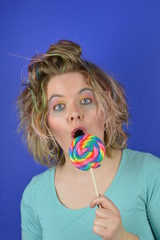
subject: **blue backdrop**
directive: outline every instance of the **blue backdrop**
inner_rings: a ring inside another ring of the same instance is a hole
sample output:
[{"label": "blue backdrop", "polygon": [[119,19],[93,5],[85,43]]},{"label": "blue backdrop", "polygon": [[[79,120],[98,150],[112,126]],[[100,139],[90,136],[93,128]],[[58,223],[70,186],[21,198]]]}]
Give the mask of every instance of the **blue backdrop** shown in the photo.
[{"label": "blue backdrop", "polygon": [[113,73],[116,78],[126,86],[127,97],[130,108],[131,120],[129,127],[130,136],[128,144],[130,148],[152,153],[160,157],[160,146],[159,142],[160,130],[159,124],[160,112],[160,0],[136,0],[132,1],[128,0],[97,0],[93,1],[82,0],[78,1],[74,0],[49,1],[33,0],[22,1],[14,0],[1,0],[0,13],[0,76],[1,80],[0,95],[0,112],[1,116],[0,133],[0,146],[1,150],[0,161],[0,239],[7,240],[16,240],[20,239],[20,202],[23,190],[30,180],[32,176],[45,170],[45,168],[35,163],[21,140],[21,136],[16,133],[18,124],[16,109],[16,99],[19,93],[21,69],[28,64],[27,60],[9,55],[10,53],[29,58],[37,52],[44,52],[48,49],[49,45],[61,39],[69,39],[78,42],[82,46],[83,52],[83,57],[95,63],[108,72]]}]

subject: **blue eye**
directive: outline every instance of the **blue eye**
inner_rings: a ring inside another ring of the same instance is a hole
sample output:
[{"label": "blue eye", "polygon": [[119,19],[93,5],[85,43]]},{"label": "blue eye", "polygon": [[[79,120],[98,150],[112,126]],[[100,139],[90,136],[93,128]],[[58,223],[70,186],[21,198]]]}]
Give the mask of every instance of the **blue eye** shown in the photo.
[{"label": "blue eye", "polygon": [[86,103],[86,105],[91,103],[93,101],[89,98],[86,98],[81,101],[81,103],[85,105]]},{"label": "blue eye", "polygon": [[55,111],[62,111],[64,108],[64,104],[57,104],[54,108]]}]

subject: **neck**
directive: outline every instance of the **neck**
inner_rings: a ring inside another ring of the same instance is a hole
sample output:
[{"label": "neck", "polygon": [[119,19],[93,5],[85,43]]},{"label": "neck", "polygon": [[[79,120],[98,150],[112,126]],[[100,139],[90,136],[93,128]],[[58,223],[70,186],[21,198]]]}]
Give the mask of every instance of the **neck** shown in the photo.
[{"label": "neck", "polygon": [[[59,167],[57,167],[57,172],[65,173],[65,175],[67,175],[71,177],[75,177],[81,179],[85,179],[90,178],[91,173],[89,172],[91,171],[84,171],[77,168],[73,165],[70,159],[68,154],[65,154],[65,158],[66,160],[63,166]],[[105,169],[109,168],[111,163],[115,160],[113,159],[121,158],[121,156],[120,151],[113,150],[112,153],[113,158],[108,158],[106,155],[100,164],[100,167],[93,169],[94,174],[98,176],[105,171]]]}]

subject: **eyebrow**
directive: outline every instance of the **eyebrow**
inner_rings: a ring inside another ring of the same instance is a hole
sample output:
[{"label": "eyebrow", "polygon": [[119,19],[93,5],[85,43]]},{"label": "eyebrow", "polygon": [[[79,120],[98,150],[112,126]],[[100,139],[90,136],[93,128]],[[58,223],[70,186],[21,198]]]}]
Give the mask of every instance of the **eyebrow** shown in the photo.
[{"label": "eyebrow", "polygon": [[[54,94],[50,97],[48,102],[50,103],[53,98],[60,97],[64,97],[64,95],[58,94]],[[92,89],[87,87],[88,88],[84,88],[79,91],[78,94],[83,93],[85,91],[89,91],[93,93],[93,90]]]}]

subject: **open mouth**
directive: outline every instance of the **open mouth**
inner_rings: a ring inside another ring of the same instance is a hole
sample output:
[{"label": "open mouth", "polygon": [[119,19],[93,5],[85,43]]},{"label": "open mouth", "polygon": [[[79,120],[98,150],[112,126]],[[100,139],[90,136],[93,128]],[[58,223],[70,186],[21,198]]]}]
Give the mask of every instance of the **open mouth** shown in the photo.
[{"label": "open mouth", "polygon": [[85,134],[85,129],[79,128],[80,129],[75,129],[72,134],[73,137],[76,138]]}]

